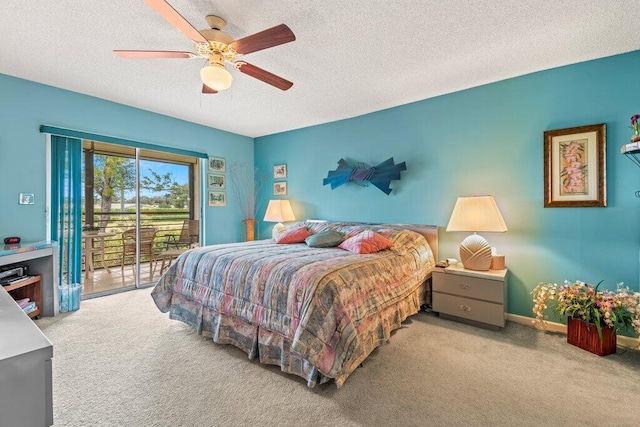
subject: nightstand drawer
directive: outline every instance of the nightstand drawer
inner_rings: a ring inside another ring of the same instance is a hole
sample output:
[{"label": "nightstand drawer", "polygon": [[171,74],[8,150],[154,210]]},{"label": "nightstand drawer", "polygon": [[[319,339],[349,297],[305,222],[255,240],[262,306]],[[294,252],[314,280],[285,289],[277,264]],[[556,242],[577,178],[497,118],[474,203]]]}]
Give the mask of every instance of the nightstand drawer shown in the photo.
[{"label": "nightstand drawer", "polygon": [[460,297],[452,295],[437,293],[437,299],[434,295],[433,304],[433,310],[437,312],[451,315],[466,319],[493,325],[504,327],[505,323],[504,318],[504,310],[502,305],[494,303]]},{"label": "nightstand drawer", "polygon": [[498,281],[447,273],[439,273],[433,275],[433,291],[462,296],[463,297],[481,299],[486,301],[490,301],[502,304],[504,301],[504,285],[503,281]]}]

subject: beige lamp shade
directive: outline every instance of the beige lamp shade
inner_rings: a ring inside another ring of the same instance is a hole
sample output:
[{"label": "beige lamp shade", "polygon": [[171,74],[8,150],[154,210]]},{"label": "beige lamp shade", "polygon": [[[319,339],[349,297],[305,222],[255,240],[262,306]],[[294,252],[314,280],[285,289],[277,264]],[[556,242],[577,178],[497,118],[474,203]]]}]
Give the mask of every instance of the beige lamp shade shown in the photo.
[{"label": "beige lamp shade", "polygon": [[496,203],[492,196],[472,196],[468,197],[459,197],[457,200],[445,231],[490,232],[507,232],[507,227],[504,221]]},{"label": "beige lamp shade", "polygon": [[266,212],[264,217],[264,221],[269,222],[280,222],[295,221],[295,217],[293,213],[291,205],[289,200],[280,199],[278,200],[270,200],[268,204]]},{"label": "beige lamp shade", "polygon": [[[472,196],[470,197],[459,197],[456,202],[446,231],[487,232],[506,232],[507,228],[493,196]],[[460,259],[465,268],[475,270],[490,270],[492,258],[491,247],[487,241],[481,235],[473,234],[464,239],[460,246]]]}]

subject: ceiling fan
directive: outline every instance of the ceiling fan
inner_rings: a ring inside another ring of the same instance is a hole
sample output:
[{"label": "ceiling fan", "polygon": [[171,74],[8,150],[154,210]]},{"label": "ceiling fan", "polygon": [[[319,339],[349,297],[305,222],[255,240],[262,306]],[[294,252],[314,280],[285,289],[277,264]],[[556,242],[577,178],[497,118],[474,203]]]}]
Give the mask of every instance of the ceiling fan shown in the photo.
[{"label": "ceiling fan", "polygon": [[244,61],[238,60],[239,56],[287,43],[294,41],[296,37],[288,26],[282,24],[255,34],[236,40],[221,31],[225,25],[225,21],[218,16],[210,15],[205,18],[211,29],[198,31],[164,0],[143,0],[155,11],[195,43],[195,53],[178,51],[120,50],[113,50],[116,55],[125,58],[206,58],[209,64],[201,69],[200,74],[203,84],[202,93],[213,94],[229,88],[232,82],[232,76],[225,67],[225,62],[230,63],[239,71],[282,90],[289,90],[293,83],[269,72]]}]

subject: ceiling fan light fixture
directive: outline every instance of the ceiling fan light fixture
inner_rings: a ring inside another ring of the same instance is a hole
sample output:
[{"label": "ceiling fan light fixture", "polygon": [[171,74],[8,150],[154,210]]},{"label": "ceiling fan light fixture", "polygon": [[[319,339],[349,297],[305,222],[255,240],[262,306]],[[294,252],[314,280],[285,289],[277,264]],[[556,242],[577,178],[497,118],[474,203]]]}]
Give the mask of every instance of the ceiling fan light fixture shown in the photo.
[{"label": "ceiling fan light fixture", "polygon": [[208,87],[214,90],[219,91],[228,89],[231,85],[233,79],[231,74],[225,69],[223,65],[213,64],[201,68],[200,74],[202,82]]},{"label": "ceiling fan light fixture", "polygon": [[232,76],[225,68],[225,63],[229,63],[242,73],[284,91],[290,89],[293,83],[260,68],[244,62],[237,62],[236,57],[259,51],[295,41],[296,37],[287,25],[281,24],[254,34],[243,37],[237,40],[222,31],[225,27],[225,20],[218,16],[210,15],[206,17],[209,28],[201,30],[196,29],[169,4],[167,0],[144,0],[150,7],[170,24],[179,30],[194,43],[194,52],[178,51],[134,50],[113,50],[116,55],[123,58],[178,58],[189,59],[198,58],[207,59],[208,65],[201,69],[200,73],[203,84],[202,94],[212,94],[229,88],[233,80]]}]

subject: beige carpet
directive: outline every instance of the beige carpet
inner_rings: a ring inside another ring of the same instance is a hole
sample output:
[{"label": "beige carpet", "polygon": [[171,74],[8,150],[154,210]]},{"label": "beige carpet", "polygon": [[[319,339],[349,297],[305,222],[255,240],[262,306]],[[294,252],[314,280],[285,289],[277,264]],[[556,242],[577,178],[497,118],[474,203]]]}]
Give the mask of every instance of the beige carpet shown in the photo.
[{"label": "beige carpet", "polygon": [[159,312],[150,297],[150,288],[83,301],[79,311],[36,321],[54,345],[53,374],[55,426],[446,426],[484,426],[639,425],[640,352],[618,350],[618,354],[601,358],[567,344],[564,336],[539,332],[531,328],[511,323],[501,332],[493,332],[441,319],[432,314],[420,313],[412,317],[392,337],[389,344],[377,349],[339,390],[332,382],[309,390],[301,379],[281,373],[278,368],[259,364],[235,348],[216,344],[194,333],[182,324]]}]

